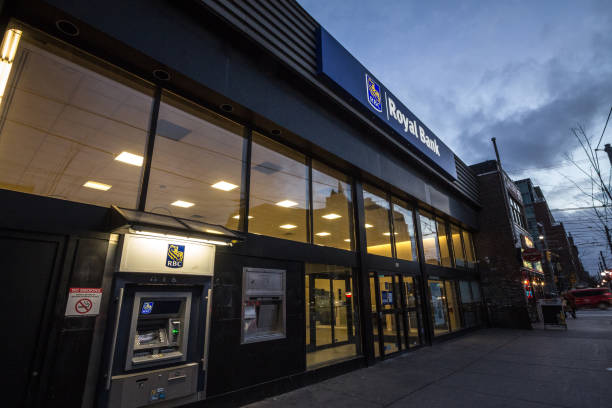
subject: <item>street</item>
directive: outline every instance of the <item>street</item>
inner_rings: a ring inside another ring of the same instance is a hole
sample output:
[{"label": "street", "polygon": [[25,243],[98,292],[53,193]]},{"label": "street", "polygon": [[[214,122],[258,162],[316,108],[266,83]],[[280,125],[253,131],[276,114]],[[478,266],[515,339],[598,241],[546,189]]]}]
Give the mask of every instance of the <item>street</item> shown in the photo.
[{"label": "street", "polygon": [[612,407],[612,311],[587,310],[578,312],[576,320],[568,318],[568,331],[554,328],[545,330],[540,326],[531,331],[484,329],[462,337],[418,350],[348,374],[249,405],[249,408],[297,407],[418,407],[422,408],[477,407],[516,407],[527,408],[550,407]]}]

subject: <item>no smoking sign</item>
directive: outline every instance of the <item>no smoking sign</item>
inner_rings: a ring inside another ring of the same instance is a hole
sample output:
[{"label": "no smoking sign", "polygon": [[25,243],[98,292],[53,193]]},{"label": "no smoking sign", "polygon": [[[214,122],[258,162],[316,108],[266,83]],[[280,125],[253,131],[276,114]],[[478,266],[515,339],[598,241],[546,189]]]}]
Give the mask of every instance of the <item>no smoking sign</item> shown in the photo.
[{"label": "no smoking sign", "polygon": [[99,314],[100,303],[102,294],[102,288],[70,288],[65,314],[65,316],[94,316]]}]

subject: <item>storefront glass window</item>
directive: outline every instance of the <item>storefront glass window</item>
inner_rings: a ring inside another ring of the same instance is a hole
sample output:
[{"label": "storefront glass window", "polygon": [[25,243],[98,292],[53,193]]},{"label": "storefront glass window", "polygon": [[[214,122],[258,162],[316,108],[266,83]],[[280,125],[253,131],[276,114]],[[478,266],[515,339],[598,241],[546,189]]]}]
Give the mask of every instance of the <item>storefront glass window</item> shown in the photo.
[{"label": "storefront glass window", "polygon": [[342,174],[333,170],[318,162],[313,160],[312,164],[313,206],[313,234],[314,244],[329,246],[342,249],[349,250],[353,247],[353,225],[351,191],[350,180]]},{"label": "storefront glass window", "polygon": [[350,267],[313,264],[306,264],[305,286],[306,310],[306,319],[307,369],[313,369],[334,362],[345,360],[361,354],[359,329],[359,323],[354,303],[352,274]]},{"label": "storefront glass window", "polygon": [[459,282],[461,298],[462,303],[470,303],[472,302],[472,298],[470,286],[470,282],[466,281],[461,281]]},{"label": "storefront glass window", "polygon": [[476,325],[478,320],[477,314],[478,308],[475,300],[473,299],[471,291],[471,286],[469,281],[459,281],[461,304],[463,314],[463,318],[466,327],[472,327]]},{"label": "storefront glass window", "polygon": [[474,281],[471,282],[472,291],[472,295],[473,299],[475,302],[479,302],[481,299],[479,286],[478,282]]},{"label": "storefront glass window", "polygon": [[436,222],[425,213],[421,213],[419,216],[421,227],[423,248],[424,252],[425,262],[429,264],[440,265],[440,253],[438,245],[437,235]]},{"label": "storefront glass window", "polygon": [[369,186],[364,186],[363,197],[364,195],[365,224],[367,247],[367,252],[371,254],[379,255],[388,257],[392,257],[390,230],[388,212],[390,207],[388,201],[385,197],[385,194]]},{"label": "storefront glass window", "polygon": [[447,333],[449,332],[448,313],[446,299],[445,288],[442,281],[438,280],[429,280],[429,287],[432,319],[434,334],[436,336]]},{"label": "storefront glass window", "polygon": [[201,220],[209,223],[223,225],[231,229],[238,229],[240,202],[241,181],[243,168],[243,146],[242,127],[224,118],[173,95],[164,94],[161,101],[146,203],[146,210],[151,212]]},{"label": "storefront glass window", "polygon": [[450,326],[451,331],[455,331],[461,328],[461,318],[460,313],[459,302],[457,298],[456,281],[446,280],[444,282],[445,288],[448,311]]},{"label": "storefront glass window", "polygon": [[37,45],[29,42],[34,34],[23,32],[14,60],[10,68],[10,74],[0,105],[3,113],[0,117],[0,188],[107,207],[112,204],[129,208],[136,208],[141,178],[142,163],[152,107],[152,91],[150,87],[134,79],[118,74],[116,69],[106,69],[101,61],[92,61],[55,46],[51,39],[35,40]]},{"label": "storefront glass window", "polygon": [[305,157],[293,150],[271,140],[257,133],[253,133],[250,181],[249,226],[249,232],[285,239],[302,242],[307,242],[308,194],[308,169],[305,163]]},{"label": "storefront glass window", "polygon": [[472,268],[475,266],[476,260],[472,236],[472,233],[462,229],[463,240],[466,256],[466,263],[467,267]]},{"label": "storefront glass window", "polygon": [[393,220],[395,236],[395,242],[397,258],[411,261],[415,261],[418,259],[417,252],[417,247],[415,241],[415,237],[412,211],[408,209],[407,204],[395,198],[393,200]]},{"label": "storefront glass window", "polygon": [[442,266],[451,267],[452,265],[448,241],[448,235],[446,225],[444,220],[437,219],[437,235],[440,252]]},{"label": "storefront glass window", "polygon": [[461,229],[455,225],[451,224],[450,228],[451,232],[453,251],[456,266],[461,267],[465,266],[465,259],[462,242],[461,235]]}]

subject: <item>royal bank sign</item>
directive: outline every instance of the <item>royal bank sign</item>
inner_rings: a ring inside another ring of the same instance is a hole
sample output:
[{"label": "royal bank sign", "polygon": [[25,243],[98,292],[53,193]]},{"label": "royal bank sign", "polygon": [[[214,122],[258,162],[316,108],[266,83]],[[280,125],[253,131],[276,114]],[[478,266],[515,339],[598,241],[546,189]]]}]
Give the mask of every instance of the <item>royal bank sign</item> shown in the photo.
[{"label": "royal bank sign", "polygon": [[318,73],[349,94],[356,102],[370,111],[404,140],[408,141],[413,146],[428,160],[452,178],[456,179],[456,171],[454,153],[379,81],[325,30],[321,28],[318,34]]}]

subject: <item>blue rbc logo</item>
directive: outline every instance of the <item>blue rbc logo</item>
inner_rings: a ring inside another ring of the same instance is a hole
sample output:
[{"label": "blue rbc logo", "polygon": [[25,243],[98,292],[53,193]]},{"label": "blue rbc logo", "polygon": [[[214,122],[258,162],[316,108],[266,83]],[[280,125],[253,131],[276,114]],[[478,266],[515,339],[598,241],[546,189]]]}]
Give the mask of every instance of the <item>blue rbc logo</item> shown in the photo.
[{"label": "blue rbc logo", "polygon": [[182,268],[183,266],[185,247],[184,245],[169,244],[167,253],[166,266],[172,268]]},{"label": "blue rbc logo", "polygon": [[149,314],[152,312],[153,308],[154,302],[144,302],[141,309],[141,314]]},{"label": "blue rbc logo", "polygon": [[382,112],[382,107],[381,90],[379,85],[366,73],[366,82],[367,96],[369,104],[378,112]]}]

